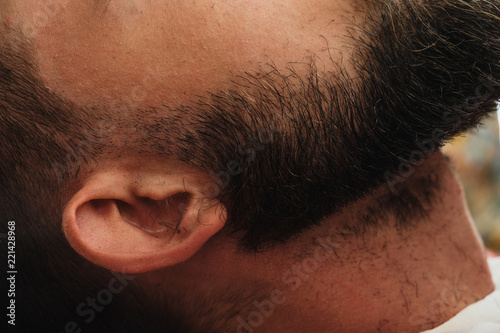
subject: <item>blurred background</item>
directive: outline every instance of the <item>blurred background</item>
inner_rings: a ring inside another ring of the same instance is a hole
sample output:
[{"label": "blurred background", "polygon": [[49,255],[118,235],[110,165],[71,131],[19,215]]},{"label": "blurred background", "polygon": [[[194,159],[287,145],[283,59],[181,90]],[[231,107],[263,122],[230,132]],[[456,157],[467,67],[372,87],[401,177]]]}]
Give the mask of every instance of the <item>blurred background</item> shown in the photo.
[{"label": "blurred background", "polygon": [[445,147],[444,151],[454,160],[456,167],[464,186],[469,207],[481,235],[489,248],[500,253],[500,146],[498,114],[494,114],[488,119],[483,121],[483,125],[464,136],[456,139]]}]

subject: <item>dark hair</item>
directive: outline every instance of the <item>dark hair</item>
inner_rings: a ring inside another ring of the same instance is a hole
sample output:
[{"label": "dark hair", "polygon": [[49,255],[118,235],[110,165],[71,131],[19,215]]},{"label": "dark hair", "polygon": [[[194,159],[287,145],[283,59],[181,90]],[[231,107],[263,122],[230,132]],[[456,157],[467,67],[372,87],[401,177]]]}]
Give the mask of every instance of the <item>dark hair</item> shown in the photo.
[{"label": "dark hair", "polygon": [[420,162],[453,137],[476,125],[489,112],[495,111],[495,105],[500,93],[500,13],[498,5],[491,1],[368,1],[370,9],[363,27],[352,27],[352,36],[345,38],[352,41],[354,74],[337,65],[335,72],[318,73],[313,65],[308,76],[301,76],[292,69],[281,73],[275,68],[241,78],[239,89],[215,94],[197,104],[196,109],[185,107],[181,112],[195,119],[187,125],[192,130],[176,138],[179,159],[196,167],[222,174],[219,187],[213,195],[226,206],[228,214],[227,229],[240,232],[242,247],[255,250],[264,244],[284,242],[304,229],[315,224],[384,183],[397,181],[403,175],[401,170]]},{"label": "dark hair", "polygon": [[[241,89],[212,95],[180,110],[194,117],[189,132],[182,132],[186,119],[161,119],[153,126],[146,125],[139,114],[121,129],[133,123],[143,130],[143,136],[136,138],[144,151],[165,155],[174,154],[178,159],[209,172],[217,173],[227,168],[227,163],[234,160],[243,170],[226,181],[214,195],[228,207],[227,231],[242,231],[241,244],[248,249],[257,249],[265,243],[286,240],[338,210],[388,180],[386,175],[398,175],[401,165],[412,165],[411,154],[422,150],[422,144],[438,149],[446,140],[477,124],[486,113],[492,111],[500,93],[500,10],[494,1],[410,1],[372,0],[360,37],[352,37],[355,53],[356,78],[341,70],[328,77],[312,69],[308,77],[268,70],[264,77],[248,76],[239,81]],[[62,209],[95,159],[104,158],[112,148],[107,146],[108,138],[114,132],[106,129],[114,120],[102,110],[90,110],[64,100],[47,89],[41,82],[31,56],[29,43],[18,37],[3,35],[0,46],[0,219],[4,233],[7,221],[15,220],[18,232],[19,300],[25,310],[19,310],[19,319],[41,330],[58,329],[74,317],[76,305],[108,283],[111,274],[84,260],[69,247],[60,228]],[[133,331],[135,327],[120,316],[121,302],[115,302],[94,324],[116,331]],[[255,151],[263,144],[261,129],[269,129],[269,123],[281,134],[272,136],[274,148],[260,151],[258,158],[249,165],[241,143],[249,143]],[[133,309],[138,321],[156,313],[141,309]],[[331,122],[313,137],[314,124],[325,119]],[[244,115],[237,122],[235,110],[245,110],[253,122],[247,123]],[[269,175],[276,166],[285,171],[278,179]],[[298,134],[309,139],[305,142],[297,140]],[[349,151],[352,141],[357,143],[356,149]],[[127,297],[137,297],[132,288]],[[188,331],[179,327],[173,331]]]}]

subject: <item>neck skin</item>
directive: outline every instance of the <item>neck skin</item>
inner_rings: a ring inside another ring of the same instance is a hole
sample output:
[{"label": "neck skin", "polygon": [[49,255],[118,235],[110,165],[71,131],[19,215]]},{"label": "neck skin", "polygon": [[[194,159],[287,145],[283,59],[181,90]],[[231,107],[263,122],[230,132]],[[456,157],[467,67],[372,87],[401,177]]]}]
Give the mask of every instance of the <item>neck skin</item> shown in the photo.
[{"label": "neck skin", "polygon": [[[439,180],[436,192],[424,206],[428,213],[423,218],[415,217],[411,227],[400,228],[395,214],[377,214],[369,209],[389,193],[388,186],[383,186],[364,199],[353,204],[317,227],[307,230],[294,240],[258,254],[236,253],[236,242],[221,234],[187,262],[168,269],[144,275],[139,278],[155,285],[161,284],[170,299],[178,298],[191,305],[181,311],[191,316],[190,322],[200,322],[204,331],[259,332],[279,332],[296,331],[319,332],[418,332],[436,327],[448,320],[464,308],[489,294],[494,288],[486,261],[484,248],[475,230],[458,180],[442,153],[436,153],[415,170],[401,185],[402,189],[415,187],[425,179]],[[380,216],[378,231],[368,230],[361,234],[351,232],[362,212]],[[338,228],[347,221],[355,222],[348,228]]]}]

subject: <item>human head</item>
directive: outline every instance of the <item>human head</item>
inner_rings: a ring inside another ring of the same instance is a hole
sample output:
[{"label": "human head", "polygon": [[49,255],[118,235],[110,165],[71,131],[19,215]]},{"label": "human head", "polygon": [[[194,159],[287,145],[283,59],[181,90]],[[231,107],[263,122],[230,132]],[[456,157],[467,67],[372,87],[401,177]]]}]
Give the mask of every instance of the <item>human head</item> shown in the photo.
[{"label": "human head", "polygon": [[[118,160],[136,170],[154,160],[181,175],[161,199],[170,198],[175,213],[166,215],[167,230],[179,230],[173,221],[187,215],[192,191],[204,206],[202,213],[215,227],[203,233],[205,240],[220,232],[235,236],[243,248],[256,250],[274,242],[284,242],[387,181],[387,175],[400,175],[400,166],[419,162],[453,136],[476,124],[491,109],[499,93],[498,9],[494,1],[419,1],[323,2],[313,5],[290,2],[280,8],[274,1],[243,10],[228,4],[173,9],[153,2],[152,9],[137,1],[126,8],[114,2],[92,2],[92,6],[67,0],[62,7],[20,1],[15,4],[4,2],[17,15],[5,16],[2,62],[2,138],[6,143],[2,152],[2,187],[7,198],[1,209],[2,217],[14,213],[26,220],[40,220],[39,224],[26,226],[27,235],[50,234],[61,242],[63,234],[53,235],[60,217],[79,192],[83,202],[110,198],[84,197],[88,178],[100,184],[100,167],[115,168]],[[42,24],[29,22],[30,6],[53,9],[59,14]],[[120,212],[130,219],[129,206],[120,203]],[[144,195],[147,207],[156,207],[152,196]],[[417,160],[410,161],[415,150],[421,152]],[[7,170],[15,170],[17,176],[11,177]],[[194,173],[193,182],[183,183]],[[168,28],[176,33],[162,34]],[[113,198],[126,203],[127,198]]]}]

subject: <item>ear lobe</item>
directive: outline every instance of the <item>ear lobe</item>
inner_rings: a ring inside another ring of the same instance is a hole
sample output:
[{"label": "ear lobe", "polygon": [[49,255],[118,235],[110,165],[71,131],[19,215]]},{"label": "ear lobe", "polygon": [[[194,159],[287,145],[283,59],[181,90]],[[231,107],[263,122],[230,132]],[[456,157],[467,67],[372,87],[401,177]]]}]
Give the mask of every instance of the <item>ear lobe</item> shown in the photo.
[{"label": "ear lobe", "polygon": [[[171,187],[162,195],[165,199],[159,200],[136,196],[126,184],[128,177],[114,177],[107,174],[90,181],[76,194],[66,207],[63,216],[63,229],[70,244],[76,251],[89,260],[108,269],[130,274],[150,271],[170,266],[185,261],[194,254],[214,235],[224,226],[225,218],[221,205],[208,204],[202,197],[196,186],[188,186],[183,180],[182,187]],[[141,187],[141,195],[148,191]],[[159,199],[157,188],[154,198]]]}]

